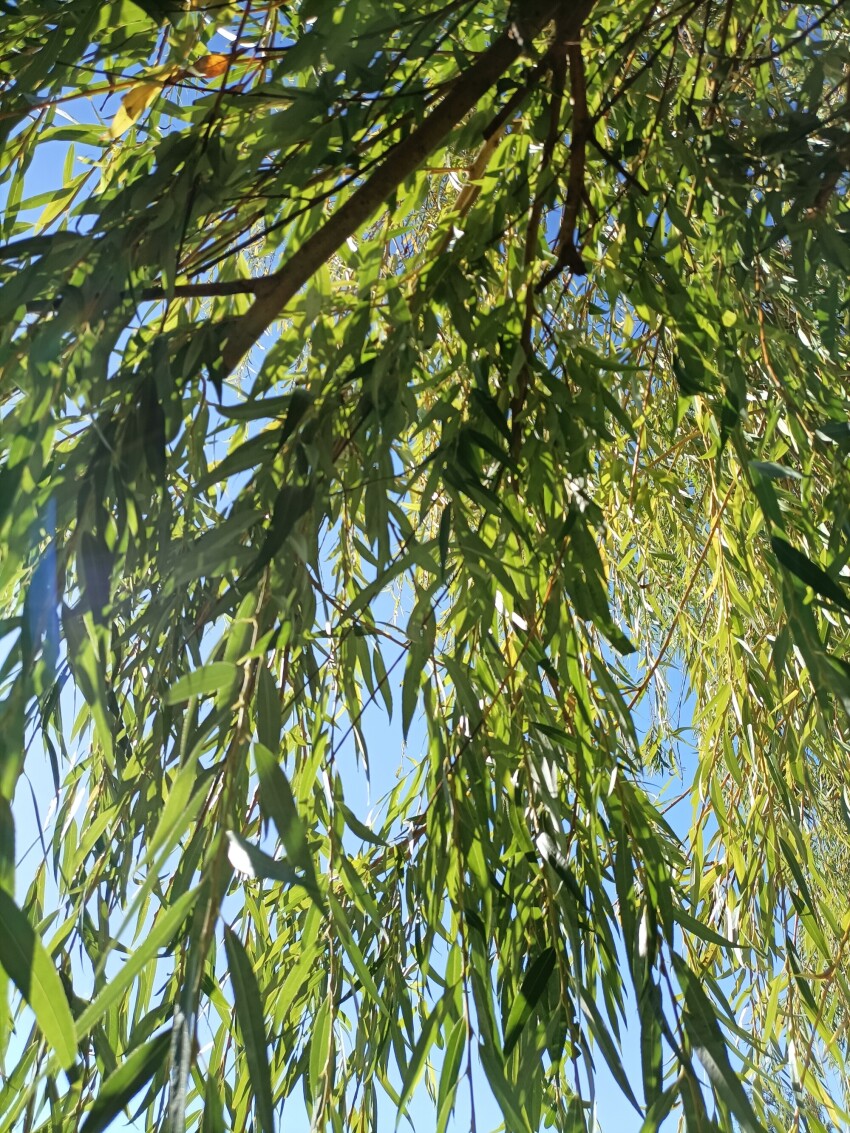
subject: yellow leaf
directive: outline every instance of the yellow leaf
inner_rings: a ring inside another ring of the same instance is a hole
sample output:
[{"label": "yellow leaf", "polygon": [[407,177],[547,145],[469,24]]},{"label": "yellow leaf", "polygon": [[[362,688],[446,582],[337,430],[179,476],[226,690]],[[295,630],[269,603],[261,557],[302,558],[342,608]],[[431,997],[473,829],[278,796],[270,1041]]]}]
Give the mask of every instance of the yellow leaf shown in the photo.
[{"label": "yellow leaf", "polygon": [[160,92],[162,88],[162,82],[142,82],[131,88],[125,95],[108,131],[108,136],[113,140],[119,137],[135,123]]},{"label": "yellow leaf", "polygon": [[203,56],[192,64],[190,68],[190,72],[202,77],[209,78],[216,77],[224,73],[231,61],[232,57],[224,54],[208,54]]}]

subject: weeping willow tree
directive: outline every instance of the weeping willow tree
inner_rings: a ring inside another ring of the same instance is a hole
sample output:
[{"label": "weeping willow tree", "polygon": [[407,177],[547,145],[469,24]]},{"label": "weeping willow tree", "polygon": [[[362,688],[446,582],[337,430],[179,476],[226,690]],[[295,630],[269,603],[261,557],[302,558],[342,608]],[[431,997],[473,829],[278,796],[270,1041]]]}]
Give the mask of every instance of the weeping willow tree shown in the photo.
[{"label": "weeping willow tree", "polygon": [[[4,1052],[0,1129],[103,1129],[125,1110],[145,1129],[272,1130],[305,1113],[313,1129],[371,1130],[424,1104],[440,1133],[480,1093],[493,1095],[510,1133],[595,1128],[595,1075],[617,1082],[641,1130],[819,1130],[848,1127],[850,626],[850,290],[850,14],[846,5],[765,0],[358,0],[136,0],[6,0],[0,27],[0,534],[0,1035]],[[14,869],[34,831],[30,793],[46,782],[55,802],[37,854]],[[640,1047],[637,1073],[623,1068],[623,1034]]]}]

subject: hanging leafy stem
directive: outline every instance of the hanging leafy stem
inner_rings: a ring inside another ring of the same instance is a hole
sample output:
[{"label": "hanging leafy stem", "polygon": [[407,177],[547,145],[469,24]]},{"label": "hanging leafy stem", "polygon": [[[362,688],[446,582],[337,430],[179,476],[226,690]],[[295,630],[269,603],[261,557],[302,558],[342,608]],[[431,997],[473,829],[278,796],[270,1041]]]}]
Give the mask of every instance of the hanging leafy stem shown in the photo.
[{"label": "hanging leafy stem", "polygon": [[[18,0],[0,5],[0,911],[0,1128],[105,1128],[127,1111],[146,1129],[273,1129],[303,1111],[314,1129],[376,1129],[405,1114],[439,1130],[504,1122],[506,1130],[591,1130],[602,1115],[597,1080],[613,1081],[643,1129],[846,1129],[850,806],[845,786],[850,684],[848,337],[848,6],[764,0],[412,0],[209,0]],[[35,850],[26,851],[33,803],[40,822]]]}]

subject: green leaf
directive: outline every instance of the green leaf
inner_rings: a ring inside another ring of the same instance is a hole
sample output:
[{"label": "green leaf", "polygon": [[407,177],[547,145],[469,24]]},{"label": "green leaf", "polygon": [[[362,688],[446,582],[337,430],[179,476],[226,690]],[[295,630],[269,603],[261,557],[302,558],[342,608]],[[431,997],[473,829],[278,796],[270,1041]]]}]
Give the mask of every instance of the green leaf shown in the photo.
[{"label": "green leaf", "polygon": [[850,453],[850,421],[825,421],[818,426],[817,433],[821,438],[829,443],[835,443],[846,453]]},{"label": "green leaf", "polygon": [[227,925],[224,931],[225,947],[234,994],[236,1016],[242,1036],[254,1098],[256,1115],[260,1126],[264,1133],[274,1133],[274,1113],[264,1021],[266,1017],[253,969],[241,941]]},{"label": "green leaf", "polygon": [[648,1106],[653,1106],[661,1095],[663,1080],[663,1057],[662,1032],[663,1004],[659,988],[649,971],[638,993],[638,1008],[641,1030],[640,1040],[641,1054],[641,1065],[645,1099]]},{"label": "green leaf", "polygon": [[43,1035],[55,1052],[62,1067],[67,1070],[72,1066],[76,1055],[76,1044],[74,1022],[62,984],[51,960],[27,918],[5,890],[0,889],[0,923],[3,927],[0,933],[0,964],[34,1013]]},{"label": "green leaf", "polygon": [[682,907],[676,907],[675,912],[675,917],[679,924],[690,934],[706,942],[715,944],[725,949],[743,947],[718,933],[714,929],[695,918]]},{"label": "green leaf", "polygon": [[159,949],[169,945],[191,910],[203,887],[199,886],[186,893],[157,918],[141,944],[130,953],[127,960],[117,973],[111,977],[105,986],[76,1020],[76,1035],[80,1040],[99,1022],[110,1008],[118,1002],[145,966],[152,960]]},{"label": "green leaf", "polygon": [[411,644],[408,654],[402,685],[402,732],[405,739],[408,735],[418,700],[423,673],[423,668],[427,655],[427,646],[421,641],[416,641]]},{"label": "green leaf", "polygon": [[228,830],[226,834],[229,844],[228,857],[231,864],[237,872],[252,878],[263,878],[281,882],[286,885],[298,883],[300,879],[296,870],[286,862],[275,859],[247,841],[234,831]]},{"label": "green leaf", "polygon": [[319,1007],[314,1018],[310,1036],[309,1081],[313,1099],[318,1099],[321,1095],[324,1076],[332,1070],[329,1065],[331,1029],[331,1015],[329,1002],[326,997]]},{"label": "green leaf", "polygon": [[455,1022],[446,1042],[445,1053],[440,1073],[437,1101],[437,1133],[445,1133],[454,1104],[461,1062],[467,1039],[467,1023],[463,1017]]},{"label": "green leaf", "polygon": [[685,1004],[683,1019],[685,1031],[717,1094],[747,1133],[765,1133],[759,1121],[738,1076],[730,1065],[724,1040],[712,1004],[703,990],[699,980],[681,957],[674,953],[673,958],[676,975],[684,994]]},{"label": "green leaf", "polygon": [[587,1018],[592,1033],[615,1080],[628,1100],[637,1112],[641,1111],[624,1068],[614,1039],[608,1030],[593,998],[583,988],[579,990],[582,1010]]},{"label": "green leaf", "polygon": [[511,1006],[505,1027],[503,1052],[506,1058],[516,1046],[522,1031],[546,988],[556,964],[556,951],[550,947],[543,950],[539,956],[531,963],[523,978],[519,991]]},{"label": "green leaf", "polygon": [[4,795],[0,794],[0,891],[5,890],[9,895],[13,895],[14,891],[15,856],[15,827],[11,802]]},{"label": "green leaf", "polygon": [[448,558],[451,532],[452,516],[451,503],[442,510],[439,527],[439,556],[441,577],[445,580]]},{"label": "green leaf", "polygon": [[786,479],[801,480],[802,476],[798,471],[783,465],[770,461],[766,461],[750,460],[749,467],[767,478],[781,480]]},{"label": "green leaf", "polygon": [[378,846],[385,847],[389,844],[386,839],[359,819],[343,801],[340,806],[346,825],[358,838],[367,843]]},{"label": "green leaf", "polygon": [[479,1045],[479,1054],[488,1082],[499,1105],[506,1119],[506,1127],[512,1130],[512,1133],[532,1133],[531,1126],[518,1096],[516,1087],[506,1078],[501,1059],[501,1052],[485,1043]]},{"label": "green leaf", "polygon": [[253,581],[272,560],[283,547],[286,541],[292,533],[298,520],[307,513],[312,505],[315,493],[314,486],[310,485],[283,486],[276,500],[267,532],[258,556],[241,581],[243,587]]},{"label": "green leaf", "polygon": [[360,949],[356,943],[350,926],[342,908],[329,891],[328,901],[335,924],[344,948],[359,979],[364,989],[385,1017],[391,1021],[392,1016],[388,1007],[376,984],[373,976]]},{"label": "green leaf", "polygon": [[90,708],[96,731],[107,759],[111,762],[113,757],[113,742],[112,721],[107,705],[107,694],[103,663],[98,651],[98,644],[102,643],[103,637],[91,623],[91,616],[72,610],[63,602],[61,620],[68,647],[69,661],[79,688]]},{"label": "green leaf", "polygon": [[209,663],[180,678],[171,686],[166,696],[166,703],[170,705],[178,704],[196,697],[207,696],[232,686],[238,678],[239,670],[237,665],[224,661]]},{"label": "green leaf", "polygon": [[672,1087],[662,1093],[652,1104],[648,1106],[646,1118],[640,1128],[639,1133],[658,1133],[671,1110],[679,1093],[679,1086],[676,1082]]},{"label": "green leaf", "polygon": [[153,1076],[163,1064],[168,1054],[171,1040],[171,1031],[165,1031],[130,1052],[115,1071],[103,1082],[81,1126],[80,1133],[101,1133],[119,1114],[138,1092]]},{"label": "green leaf", "polygon": [[782,565],[817,593],[841,606],[844,610],[850,612],[850,600],[842,588],[820,567],[782,538],[774,535],[771,539],[772,549]]},{"label": "green leaf", "polygon": [[133,4],[140,8],[153,20],[158,24],[171,19],[178,15],[180,11],[176,0],[132,0]]},{"label": "green leaf", "polygon": [[216,1073],[212,1071],[208,1073],[205,1085],[203,1120],[201,1133],[227,1133],[224,1117],[222,1098],[218,1086]]},{"label": "green leaf", "polygon": [[253,747],[260,783],[260,801],[263,812],[272,819],[290,862],[301,872],[302,882],[316,899],[320,899],[320,893],[311,852],[306,837],[306,830],[298,812],[289,783],[277,760],[265,745],[258,743]]},{"label": "green leaf", "polygon": [[271,753],[278,750],[280,744],[281,718],[280,691],[267,665],[263,664],[258,667],[257,680],[257,700],[256,704],[257,732],[260,743]]},{"label": "green leaf", "polygon": [[375,680],[386,709],[388,721],[392,721],[393,708],[392,687],[381,651],[376,645],[372,654],[372,661],[374,669]]},{"label": "green leaf", "polygon": [[429,1053],[437,1036],[436,1032],[441,1024],[445,1009],[445,999],[441,999],[429,1014],[423,1026],[404,1074],[402,1087],[396,1120],[396,1128],[400,1123],[422,1073]]},{"label": "green leaf", "polygon": [[166,797],[165,804],[150,840],[145,858],[145,863],[151,863],[163,848],[173,846],[192,820],[194,808],[190,805],[198,783],[197,754],[189,756],[185,764],[179,767]]}]

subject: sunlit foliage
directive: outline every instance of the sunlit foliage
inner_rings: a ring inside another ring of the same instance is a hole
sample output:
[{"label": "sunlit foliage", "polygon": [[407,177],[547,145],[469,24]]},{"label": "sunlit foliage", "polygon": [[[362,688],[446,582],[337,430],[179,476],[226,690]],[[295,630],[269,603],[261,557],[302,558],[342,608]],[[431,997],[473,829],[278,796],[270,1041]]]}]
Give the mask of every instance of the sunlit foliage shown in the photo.
[{"label": "sunlit foliage", "polygon": [[[510,1132],[592,1130],[598,1069],[634,1103],[633,1129],[780,1130],[848,1128],[847,1010],[850,1005],[850,810],[847,713],[850,708],[850,288],[850,13],[847,6],[756,0],[278,0],[8,0],[0,5],[0,918],[1,1129],[103,1129],[127,1105],[144,1129],[273,1130],[305,1111],[315,1129],[378,1130],[417,1099],[438,1131],[489,1090]],[[56,798],[37,861],[14,868],[30,837],[29,783],[48,775]],[[622,1068],[623,1027],[640,1047],[640,1075]]]}]

